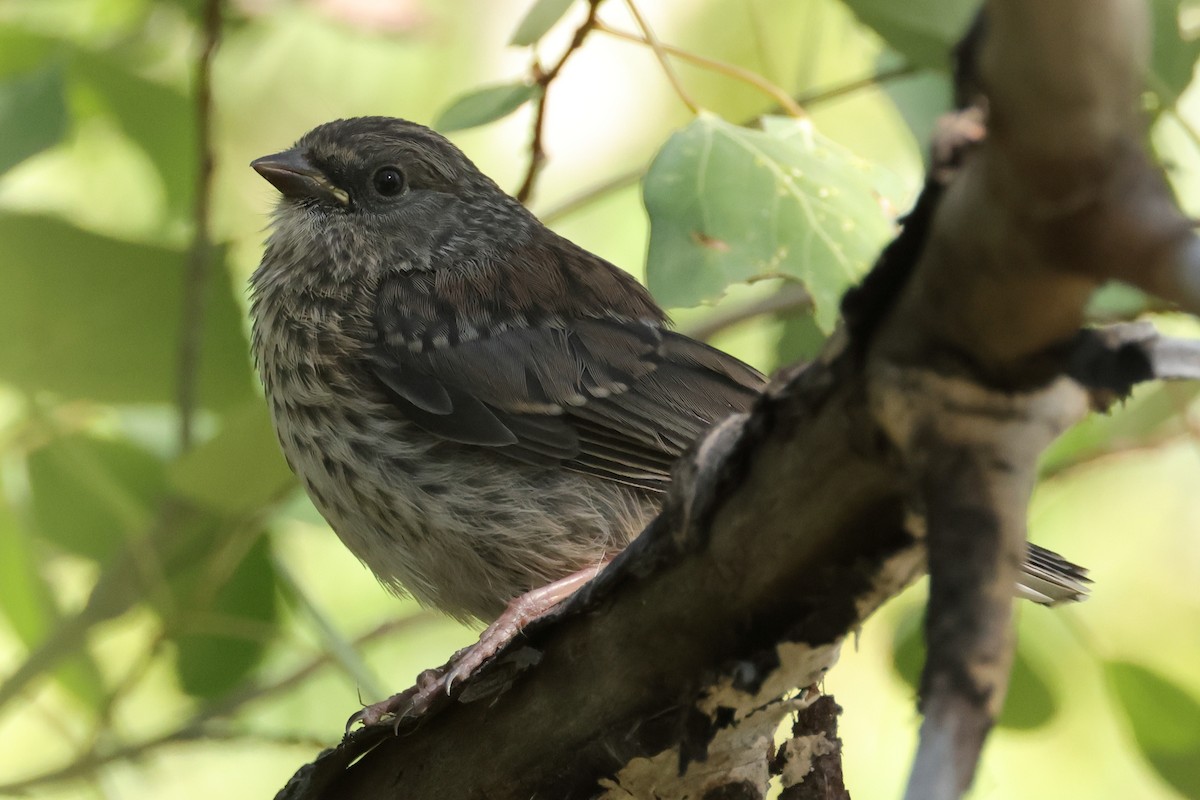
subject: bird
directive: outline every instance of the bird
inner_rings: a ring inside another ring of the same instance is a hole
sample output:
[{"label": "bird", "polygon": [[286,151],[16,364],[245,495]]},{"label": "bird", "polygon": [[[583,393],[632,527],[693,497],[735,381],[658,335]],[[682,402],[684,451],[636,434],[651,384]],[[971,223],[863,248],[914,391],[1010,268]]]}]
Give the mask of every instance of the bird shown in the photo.
[{"label": "bird", "polygon": [[[279,191],[261,264],[251,277],[252,350],[282,451],[317,509],[348,548],[389,588],[462,620],[497,623],[520,597],[535,599],[521,608],[535,614],[559,601],[627,545],[659,511],[675,460],[713,424],[751,407],[767,383],[763,374],[735,357],[671,329],[665,312],[633,276],[556,233],[482,172],[447,138],[415,122],[379,116],[341,119],[317,126],[284,151],[252,161],[252,167]],[[1083,596],[1086,572],[1056,554],[1031,546],[1020,592],[1047,605]]]}]

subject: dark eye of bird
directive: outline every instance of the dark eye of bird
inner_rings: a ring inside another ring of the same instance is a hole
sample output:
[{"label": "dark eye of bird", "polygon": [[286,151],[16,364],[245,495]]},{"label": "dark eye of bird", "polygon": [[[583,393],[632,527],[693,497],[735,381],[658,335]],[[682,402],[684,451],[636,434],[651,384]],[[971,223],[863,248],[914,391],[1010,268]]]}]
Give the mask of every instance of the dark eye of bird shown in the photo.
[{"label": "dark eye of bird", "polygon": [[394,197],[400,194],[405,188],[405,182],[403,174],[397,167],[387,166],[376,171],[373,177],[373,185],[377,193],[385,197]]}]

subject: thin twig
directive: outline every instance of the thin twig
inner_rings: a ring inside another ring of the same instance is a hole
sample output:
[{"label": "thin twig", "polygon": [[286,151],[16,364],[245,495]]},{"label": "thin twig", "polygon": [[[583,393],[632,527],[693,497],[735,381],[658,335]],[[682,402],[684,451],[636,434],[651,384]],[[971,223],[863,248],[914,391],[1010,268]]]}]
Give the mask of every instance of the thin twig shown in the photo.
[{"label": "thin twig", "polygon": [[271,558],[288,602],[296,606],[296,610],[306,616],[313,627],[322,651],[330,654],[338,667],[358,685],[360,691],[373,698],[382,698],[387,696],[379,680],[358,650],[328,617],[283,559],[275,555]]},{"label": "thin twig", "polygon": [[537,178],[546,160],[543,139],[549,86],[556,79],[570,57],[580,48],[590,32],[596,27],[598,7],[602,0],[589,0],[589,8],[587,17],[576,30],[571,42],[565,51],[552,68],[545,72],[535,60],[533,67],[533,80],[540,88],[535,110],[530,149],[530,163],[524,179],[516,194],[516,199],[525,205],[532,195]]},{"label": "thin twig", "polygon": [[178,439],[181,452],[190,449],[193,441],[193,427],[205,312],[205,297],[212,254],[210,219],[212,176],[214,161],[212,146],[212,118],[211,64],[221,33],[221,0],[205,0],[203,41],[197,65],[195,102],[196,108],[198,169],[194,210],[194,236],[188,256],[184,278],[177,384],[177,401],[179,417]]},{"label": "thin twig", "polygon": [[918,71],[917,66],[910,64],[902,65],[882,71],[826,89],[817,90],[797,98],[797,102],[802,106],[811,106],[815,104],[825,102],[890,81],[913,75]]},{"label": "thin twig", "polygon": [[94,750],[102,743],[105,732],[111,729],[115,710],[122,700],[136,690],[154,665],[167,640],[161,629],[155,635],[150,645],[146,648],[102,700],[91,729],[89,750]]},{"label": "thin twig", "polygon": [[[302,683],[334,659],[329,652],[322,652],[287,675],[272,682],[248,687],[203,709],[177,728],[154,737],[103,752],[92,749],[84,752],[62,767],[0,786],[0,795],[21,794],[35,787],[67,781],[86,779],[96,771],[110,763],[136,759],[151,751],[170,744],[206,740],[211,737],[224,738],[208,725],[211,721],[229,716],[252,702],[281,694]],[[386,622],[354,640],[355,647],[360,647],[400,630],[435,619],[432,614],[422,612],[414,615]]]},{"label": "thin twig", "polygon": [[701,110],[699,105],[693,100],[682,84],[670,63],[666,50],[651,28],[633,0],[625,0],[626,4],[649,45],[655,54],[668,80],[681,100],[693,114],[698,114]]},{"label": "thin twig", "polygon": [[589,205],[596,200],[611,193],[637,184],[645,171],[646,167],[639,167],[618,174],[579,192],[560,202],[543,213],[538,215],[543,222],[548,225]]},{"label": "thin twig", "polygon": [[[774,99],[780,108],[792,117],[807,117],[806,112],[784,89],[772,83],[760,74],[737,65],[704,56],[667,44],[660,44],[664,52],[752,86]],[[646,38],[613,28],[601,22],[596,25],[596,30],[625,41],[648,46],[653,46]]]},{"label": "thin twig", "polygon": [[[575,212],[604,196],[637,183],[646,170],[643,166],[613,176],[562,201],[539,215],[543,222],[550,224]],[[916,68],[910,65],[898,67],[799,97],[796,103],[802,107],[809,107],[869,88],[874,85],[908,76],[916,72]],[[743,123],[747,125],[762,115],[757,115]],[[774,113],[780,109],[776,106],[765,113]]]},{"label": "thin twig", "polygon": [[812,298],[803,285],[788,281],[776,291],[761,299],[718,313],[711,314],[697,324],[683,329],[686,335],[704,341],[729,328],[762,315],[812,308]]}]

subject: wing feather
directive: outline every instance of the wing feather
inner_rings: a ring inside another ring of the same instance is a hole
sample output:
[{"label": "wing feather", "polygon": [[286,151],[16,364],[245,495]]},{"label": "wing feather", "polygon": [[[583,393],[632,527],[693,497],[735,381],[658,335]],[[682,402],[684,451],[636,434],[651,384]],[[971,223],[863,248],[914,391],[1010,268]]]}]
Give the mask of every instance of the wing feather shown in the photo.
[{"label": "wing feather", "polygon": [[[428,280],[398,272],[380,286],[375,316],[376,343],[370,355],[373,371],[400,412],[427,432],[449,441],[491,449],[525,463],[559,467],[657,492],[669,484],[671,463],[714,422],[750,406],[765,381],[760,373],[729,355],[663,327],[656,315],[661,315],[638,285],[607,263],[575,248],[573,260],[532,249],[526,252],[526,270],[566,269],[574,278],[560,283],[588,293],[599,291],[598,269],[611,281],[610,316],[572,316],[566,312],[573,304],[560,299],[540,297],[539,306],[507,311],[494,297],[507,279],[496,261],[481,265],[482,275],[491,275],[497,288],[488,296],[489,284],[479,276],[444,281],[443,291],[472,294],[438,305],[429,293]],[[471,308],[469,325],[458,315]]]}]

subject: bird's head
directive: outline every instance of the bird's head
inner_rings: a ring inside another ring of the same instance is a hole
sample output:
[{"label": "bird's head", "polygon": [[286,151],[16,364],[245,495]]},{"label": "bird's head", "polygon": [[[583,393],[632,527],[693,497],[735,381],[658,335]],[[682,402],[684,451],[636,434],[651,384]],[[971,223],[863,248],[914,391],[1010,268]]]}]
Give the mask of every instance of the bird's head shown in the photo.
[{"label": "bird's head", "polygon": [[[477,254],[470,252],[482,241],[493,247],[517,246],[537,223],[519,203],[504,192],[447,139],[422,125],[390,117],[359,117],[328,122],[303,135],[291,149],[255,160],[251,166],[282,193],[275,217],[272,243],[292,255],[329,253],[325,263],[341,269],[346,266],[338,255],[352,251],[360,256],[359,268],[384,263],[406,269],[431,269],[438,263],[462,263]],[[456,258],[436,258],[449,247]]]},{"label": "bird's head", "polygon": [[331,211],[355,211],[365,213],[384,213],[412,202],[411,196],[430,192],[454,195],[488,194],[500,191],[458,148],[441,135],[416,123],[389,117],[359,117],[324,123],[306,134],[290,149],[257,159],[250,165],[281,192],[285,202]]}]

